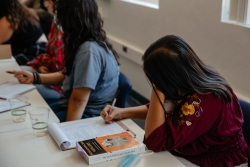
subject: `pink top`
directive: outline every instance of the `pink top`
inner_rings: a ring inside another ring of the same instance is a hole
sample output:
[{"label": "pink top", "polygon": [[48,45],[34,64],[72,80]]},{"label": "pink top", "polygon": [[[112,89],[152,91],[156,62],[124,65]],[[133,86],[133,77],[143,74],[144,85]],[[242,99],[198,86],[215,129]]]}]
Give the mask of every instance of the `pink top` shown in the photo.
[{"label": "pink top", "polygon": [[166,122],[152,132],[144,142],[148,148],[156,152],[169,150],[202,167],[233,167],[245,163],[250,155],[250,152],[242,132],[243,116],[238,100],[234,93],[231,103],[226,104],[220,100],[215,96],[211,94],[204,95],[192,94],[180,103],[172,114],[166,117]]}]

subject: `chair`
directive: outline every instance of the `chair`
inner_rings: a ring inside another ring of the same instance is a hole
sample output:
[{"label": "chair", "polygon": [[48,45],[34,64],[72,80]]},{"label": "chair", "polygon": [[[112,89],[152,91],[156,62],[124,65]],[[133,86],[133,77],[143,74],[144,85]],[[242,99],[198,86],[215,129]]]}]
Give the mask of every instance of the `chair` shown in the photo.
[{"label": "chair", "polygon": [[125,107],[127,98],[132,88],[132,85],[130,81],[127,77],[126,75],[121,72],[120,71],[119,79],[119,83],[118,88],[119,92],[115,106],[118,107],[123,108]]},{"label": "chair", "polygon": [[[244,118],[244,122],[242,127],[243,131],[243,134],[246,141],[249,147],[250,147],[250,103],[243,100],[239,99],[240,106],[241,106]],[[250,162],[249,161],[248,163],[248,167],[250,166]],[[250,161],[250,157],[248,158],[249,160]]]}]

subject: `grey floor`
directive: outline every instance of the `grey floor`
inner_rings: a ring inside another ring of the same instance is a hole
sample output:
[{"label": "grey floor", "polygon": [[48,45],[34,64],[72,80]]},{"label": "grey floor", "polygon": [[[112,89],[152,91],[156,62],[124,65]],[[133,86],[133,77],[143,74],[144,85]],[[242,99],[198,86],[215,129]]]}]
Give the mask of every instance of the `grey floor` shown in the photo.
[{"label": "grey floor", "polygon": [[[126,106],[127,107],[131,107],[143,105],[144,104],[141,104],[138,100],[133,97],[129,95],[127,99]],[[145,121],[137,120],[133,120],[135,123],[143,129],[144,129],[144,125]]]}]

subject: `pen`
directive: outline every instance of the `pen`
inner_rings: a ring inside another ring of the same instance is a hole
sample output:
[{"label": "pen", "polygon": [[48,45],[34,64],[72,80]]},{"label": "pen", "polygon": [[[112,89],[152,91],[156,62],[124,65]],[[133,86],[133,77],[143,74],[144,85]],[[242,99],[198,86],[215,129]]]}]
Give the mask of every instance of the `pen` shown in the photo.
[{"label": "pen", "polygon": [[112,105],[109,112],[109,115],[111,115],[115,104],[119,93],[119,90],[117,90],[115,97],[112,103]]},{"label": "pen", "polygon": [[[7,71],[7,73],[11,74],[15,74],[15,72],[11,71]],[[22,75],[25,77],[27,77],[27,75]]]}]

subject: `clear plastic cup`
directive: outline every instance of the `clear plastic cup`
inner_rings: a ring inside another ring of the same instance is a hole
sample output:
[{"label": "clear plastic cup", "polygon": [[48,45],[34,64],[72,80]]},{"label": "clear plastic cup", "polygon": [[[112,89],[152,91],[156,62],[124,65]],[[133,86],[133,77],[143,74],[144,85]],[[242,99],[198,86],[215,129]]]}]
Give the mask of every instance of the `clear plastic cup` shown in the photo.
[{"label": "clear plastic cup", "polygon": [[50,109],[46,107],[33,107],[35,108],[30,108],[30,110],[28,112],[30,116],[33,132],[35,136],[39,137],[47,135],[47,130],[49,118],[49,115]]},{"label": "clear plastic cup", "polygon": [[28,97],[20,95],[15,95],[17,96],[14,96],[8,99],[8,100],[10,107],[12,117],[13,121],[13,122],[17,123],[24,122],[26,119],[26,114],[28,101]]}]

